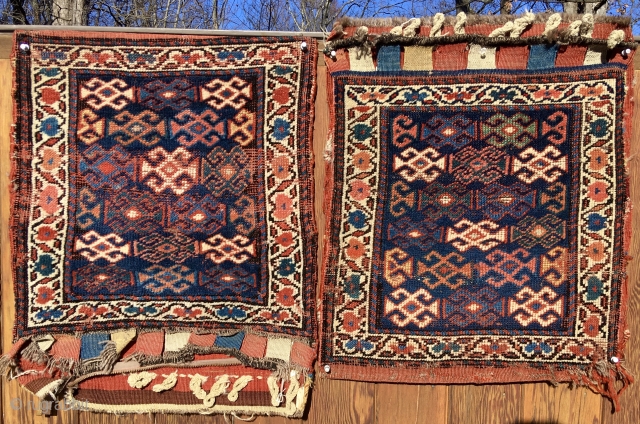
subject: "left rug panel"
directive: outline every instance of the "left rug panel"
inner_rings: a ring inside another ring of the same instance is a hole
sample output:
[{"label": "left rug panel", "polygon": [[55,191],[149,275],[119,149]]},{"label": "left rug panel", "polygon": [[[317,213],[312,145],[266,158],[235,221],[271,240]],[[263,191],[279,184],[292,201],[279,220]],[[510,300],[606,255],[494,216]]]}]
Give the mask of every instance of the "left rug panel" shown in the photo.
[{"label": "left rug panel", "polygon": [[14,116],[11,232],[16,311],[13,348],[0,360],[3,370],[41,398],[62,397],[85,404],[89,410],[115,412],[230,413],[301,416],[305,407],[315,353],[314,289],[316,277],[317,236],[313,214],[312,110],[315,95],[317,46],[314,40],[298,37],[225,38],[64,32],[17,32],[14,41]]}]

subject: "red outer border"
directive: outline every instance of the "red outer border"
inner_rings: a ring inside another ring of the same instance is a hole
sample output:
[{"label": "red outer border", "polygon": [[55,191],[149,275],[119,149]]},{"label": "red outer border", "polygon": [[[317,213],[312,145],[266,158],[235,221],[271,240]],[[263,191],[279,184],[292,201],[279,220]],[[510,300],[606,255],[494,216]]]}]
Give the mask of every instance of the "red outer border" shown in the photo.
[{"label": "red outer border", "polygon": [[471,383],[476,384],[534,382],[554,381],[559,382],[580,381],[580,377],[569,371],[561,371],[550,368],[536,368],[519,365],[500,368],[494,367],[490,368],[473,366],[454,366],[443,368],[436,366],[428,366],[421,368],[412,368],[396,367],[390,368],[355,366],[339,364],[331,364],[331,371],[326,376],[330,378],[362,381],[377,382],[413,383],[428,384],[452,384]]},{"label": "red outer border", "polygon": [[[628,269],[628,261],[632,259],[628,254],[631,247],[633,212],[633,204],[631,200],[629,172],[628,165],[631,152],[631,140],[633,128],[634,98],[634,70],[633,61],[636,51],[632,49],[632,53],[625,58],[618,53],[612,61],[623,63],[627,64],[626,81],[627,92],[625,96],[625,102],[623,107],[624,113],[624,120],[623,124],[624,132],[625,181],[627,182],[627,192],[626,213],[624,221],[623,248],[623,252],[626,257],[623,263],[624,272],[621,283],[620,306],[618,337],[616,349],[616,353],[619,357],[624,358],[624,351],[629,335],[627,318],[628,310],[628,291],[629,279],[627,271]],[[627,36],[630,37],[631,31],[627,29]]]}]

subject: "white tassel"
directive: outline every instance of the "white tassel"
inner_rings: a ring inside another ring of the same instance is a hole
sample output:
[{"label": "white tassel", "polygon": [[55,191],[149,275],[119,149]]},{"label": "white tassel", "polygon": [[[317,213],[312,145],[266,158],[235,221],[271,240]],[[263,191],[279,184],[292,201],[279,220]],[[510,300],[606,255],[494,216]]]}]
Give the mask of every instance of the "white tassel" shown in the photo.
[{"label": "white tassel", "polygon": [[133,388],[141,389],[147,386],[152,380],[156,378],[157,374],[149,372],[143,371],[144,372],[130,374],[127,380],[128,384]]},{"label": "white tassel", "polygon": [[407,22],[403,25],[404,29],[402,35],[406,37],[414,37],[418,31],[421,24],[421,20],[418,18],[412,18]]},{"label": "white tassel", "polygon": [[430,31],[430,37],[434,37],[442,35],[441,31],[443,27],[445,21],[445,17],[443,13],[438,13],[434,15],[433,19],[433,23],[432,27]]},{"label": "white tassel", "polygon": [[238,378],[234,383],[232,388],[227,397],[228,397],[229,401],[233,402],[237,401],[239,392],[248,385],[249,382],[253,380],[253,377],[250,375],[246,375]]},{"label": "white tassel", "polygon": [[492,31],[489,35],[489,37],[505,37],[507,33],[511,32],[513,30],[514,24],[514,23],[510,21],[506,23],[503,26]]},{"label": "white tassel", "polygon": [[615,30],[610,33],[610,34],[607,40],[607,46],[610,50],[611,49],[615,48],[618,44],[624,40],[625,36],[625,32],[622,30]]},{"label": "white tassel", "polygon": [[562,17],[561,17],[560,13],[556,13],[554,14],[553,14],[549,17],[545,26],[545,29],[542,35],[545,36],[549,36],[554,30],[558,28],[558,27],[562,21]]},{"label": "white tassel", "polygon": [[176,371],[168,375],[165,380],[161,383],[153,386],[152,390],[157,393],[172,389],[177,384],[178,378],[178,372],[176,369]]},{"label": "white tassel", "polygon": [[594,27],[594,18],[592,14],[589,13],[582,16],[582,23],[580,33],[585,37],[591,38],[593,33]]},{"label": "white tassel", "polygon": [[464,12],[460,12],[456,17],[456,21],[454,25],[454,33],[457,34],[465,34],[465,27],[467,20],[467,16]]},{"label": "white tassel", "polygon": [[528,11],[522,17],[518,18],[514,21],[514,26],[511,32],[510,37],[515,38],[519,37],[527,28],[530,25],[534,22],[536,16],[532,12]]}]

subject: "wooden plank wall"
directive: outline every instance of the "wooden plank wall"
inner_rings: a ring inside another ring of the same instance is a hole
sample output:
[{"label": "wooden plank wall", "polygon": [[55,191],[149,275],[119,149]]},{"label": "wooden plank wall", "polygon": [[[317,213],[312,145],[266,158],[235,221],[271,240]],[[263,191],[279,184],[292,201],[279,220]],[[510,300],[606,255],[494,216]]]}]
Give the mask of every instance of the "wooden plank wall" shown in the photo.
[{"label": "wooden plank wall", "polygon": [[[610,402],[584,388],[571,389],[565,384],[554,387],[547,383],[474,386],[470,385],[434,386],[378,384],[319,379],[314,386],[306,419],[310,423],[390,423],[477,424],[492,423],[519,424],[587,424],[640,423],[640,382],[630,387],[624,394],[621,400],[623,411],[612,416]],[[0,240],[2,290],[0,327],[3,353],[10,347],[14,314],[8,233],[9,207],[9,138],[12,109],[11,96],[10,35],[0,34]],[[59,411],[56,416],[45,417],[29,404],[38,401],[19,387],[16,381],[3,381],[0,388],[2,400],[0,406],[4,424],[24,423],[143,424],[180,424],[186,422],[183,416],[155,414],[118,416],[74,411]],[[630,284],[629,320],[632,337],[626,349],[627,357],[626,365],[633,374],[640,378],[640,286],[637,282],[640,270],[637,259],[632,261],[629,268]],[[327,75],[325,68],[319,60],[314,145],[316,164],[316,193],[324,193],[324,171],[322,153],[327,134],[328,118],[325,87]],[[635,116],[631,154],[629,161],[632,201],[635,206],[633,221],[635,229],[629,254],[633,257],[640,256],[640,159],[640,101],[635,104]],[[221,416],[189,416],[187,422],[195,424],[230,422]],[[259,417],[254,422],[258,424],[280,424],[299,421],[275,417]],[[317,196],[316,209],[321,241],[324,230],[324,219],[321,202],[322,196]],[[640,83],[635,87],[635,98],[640,100]],[[640,55],[636,55],[636,69],[640,68]],[[635,76],[640,82],[640,70],[636,70]]]}]

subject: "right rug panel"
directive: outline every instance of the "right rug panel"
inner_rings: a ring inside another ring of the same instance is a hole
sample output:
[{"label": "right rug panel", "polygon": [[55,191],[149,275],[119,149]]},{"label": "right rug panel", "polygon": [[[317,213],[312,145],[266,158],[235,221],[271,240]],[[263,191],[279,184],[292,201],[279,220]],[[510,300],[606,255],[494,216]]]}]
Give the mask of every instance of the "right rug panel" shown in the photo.
[{"label": "right rug panel", "polygon": [[618,410],[618,394],[633,380],[624,367],[624,346],[626,339],[626,253],[630,239],[630,212],[625,161],[629,148],[633,42],[627,20],[619,19],[594,20],[594,16],[528,15],[499,20],[440,16],[389,23],[346,19],[337,24],[326,46],[332,126],[326,154],[328,160],[325,211],[329,221],[324,261],[321,369],[325,377],[366,381],[437,384],[532,382],[536,381],[571,382],[586,386],[610,398]]}]

